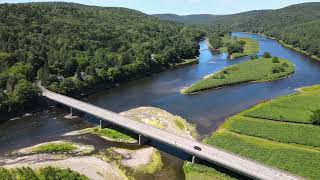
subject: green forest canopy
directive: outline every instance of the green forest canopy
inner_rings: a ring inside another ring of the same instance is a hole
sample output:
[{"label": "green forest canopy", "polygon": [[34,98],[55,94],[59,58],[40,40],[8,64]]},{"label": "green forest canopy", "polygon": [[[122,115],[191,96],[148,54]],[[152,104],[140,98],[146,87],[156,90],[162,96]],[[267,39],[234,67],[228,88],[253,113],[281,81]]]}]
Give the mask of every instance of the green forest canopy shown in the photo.
[{"label": "green forest canopy", "polygon": [[311,3],[305,3],[289,6],[281,9],[273,10],[260,10],[252,11],[231,15],[199,15],[179,16],[170,14],[154,15],[162,19],[186,23],[187,24],[193,24],[200,25],[213,30],[217,29],[217,27],[221,27],[229,29],[229,31],[242,31],[265,34],[283,41],[283,42],[305,51],[310,54],[315,56],[320,57],[320,2],[315,2]]},{"label": "green forest canopy", "polygon": [[[109,8],[89,6],[71,3],[29,3],[25,4],[0,4],[0,62],[2,66],[0,66],[0,111],[5,112],[12,111],[17,107],[23,108],[34,101],[36,96],[31,96],[26,97],[18,93],[23,91],[16,89],[28,86],[32,94],[36,94],[37,88],[30,83],[41,80],[43,84],[53,91],[70,95],[80,94],[89,88],[99,83],[115,83],[139,77],[153,72],[157,72],[181,62],[185,59],[189,59],[199,55],[199,47],[198,42],[204,35],[204,31],[186,26],[182,24],[164,21],[137,11],[123,8]],[[25,98],[16,98],[20,96]]]}]

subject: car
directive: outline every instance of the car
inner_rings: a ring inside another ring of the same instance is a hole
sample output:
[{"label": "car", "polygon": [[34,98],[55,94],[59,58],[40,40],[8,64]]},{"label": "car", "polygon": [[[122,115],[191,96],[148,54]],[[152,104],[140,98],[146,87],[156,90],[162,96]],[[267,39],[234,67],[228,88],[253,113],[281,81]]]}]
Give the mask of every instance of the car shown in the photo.
[{"label": "car", "polygon": [[194,149],[200,151],[201,151],[201,148],[198,146],[194,146]]}]

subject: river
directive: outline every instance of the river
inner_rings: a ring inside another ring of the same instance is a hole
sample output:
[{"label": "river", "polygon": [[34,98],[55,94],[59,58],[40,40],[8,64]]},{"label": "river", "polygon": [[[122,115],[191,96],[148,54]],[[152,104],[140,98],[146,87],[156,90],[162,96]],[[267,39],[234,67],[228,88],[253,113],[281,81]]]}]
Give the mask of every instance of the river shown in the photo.
[{"label": "river", "polygon": [[[246,109],[258,103],[278,96],[285,95],[294,92],[296,88],[309,85],[320,84],[320,63],[313,60],[306,56],[289,49],[283,47],[278,42],[259,35],[236,32],[233,36],[254,38],[260,42],[260,51],[257,55],[262,55],[266,50],[273,55],[290,60],[295,64],[296,70],[295,74],[288,78],[270,82],[254,83],[233,86],[212,91],[207,91],[196,95],[188,96],[180,94],[181,89],[192,84],[200,79],[204,76],[222,69],[227,66],[244,61],[248,60],[249,57],[241,58],[233,60],[228,60],[226,54],[212,55],[205,41],[200,41],[200,63],[197,65],[193,65],[178,69],[166,71],[143,79],[137,80],[122,84],[118,87],[95,94],[83,100],[113,111],[118,112],[141,106],[152,106],[161,108],[173,114],[181,116],[190,122],[197,125],[197,129],[202,137],[211,134],[227,117]],[[30,116],[18,118],[0,124],[0,155],[19,148],[45,141],[59,139],[60,135],[70,131],[84,128],[92,126],[92,118],[88,117],[84,117],[80,119],[67,120],[63,118],[67,111],[57,108],[53,108]]]}]

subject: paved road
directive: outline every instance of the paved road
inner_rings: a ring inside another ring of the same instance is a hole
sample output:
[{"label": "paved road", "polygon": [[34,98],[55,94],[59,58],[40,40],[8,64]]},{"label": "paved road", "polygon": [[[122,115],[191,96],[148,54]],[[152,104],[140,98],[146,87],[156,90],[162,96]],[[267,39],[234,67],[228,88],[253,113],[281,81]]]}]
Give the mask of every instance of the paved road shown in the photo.
[{"label": "paved road", "polygon": [[[247,159],[237,155],[206,145],[199,142],[187,139],[147,125],[133,120],[131,120],[118,114],[96,106],[62,95],[52,92],[42,88],[43,92],[43,96],[47,97],[47,98],[78,110],[92,115],[105,121],[113,123],[119,126],[130,130],[145,137],[159,141],[166,144],[180,149],[190,154],[200,158],[222,166],[226,168],[249,177],[257,179],[276,180],[289,180],[302,179],[298,177],[290,174],[286,172],[275,169],[261,164],[252,160]],[[199,146],[203,150],[199,151],[194,149],[194,146]]]}]

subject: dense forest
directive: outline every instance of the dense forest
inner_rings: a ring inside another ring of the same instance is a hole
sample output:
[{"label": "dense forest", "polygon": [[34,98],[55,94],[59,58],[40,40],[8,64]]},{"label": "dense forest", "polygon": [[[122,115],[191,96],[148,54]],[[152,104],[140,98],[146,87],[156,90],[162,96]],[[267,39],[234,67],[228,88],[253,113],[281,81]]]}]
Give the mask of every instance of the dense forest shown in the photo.
[{"label": "dense forest", "polygon": [[[193,24],[200,25],[214,29],[218,26],[228,27],[230,31],[243,31],[264,34],[275,38],[295,47],[307,52],[312,55],[320,57],[320,14],[320,2],[316,2],[312,3],[305,3],[291,6],[276,10],[262,10],[252,11],[231,15],[199,15],[179,16],[170,14],[158,15],[154,15],[162,19],[181,22],[188,24]],[[203,17],[206,17],[205,21]]]},{"label": "dense forest", "polygon": [[36,102],[39,91],[35,83],[39,81],[48,88],[54,91],[72,96],[80,94],[98,84],[114,84],[139,77],[171,67],[187,59],[194,58],[199,55],[199,47],[198,42],[204,35],[204,31],[177,23],[164,21],[137,11],[123,8],[107,8],[68,3],[28,3],[26,4],[0,4],[0,91],[0,112],[8,113],[23,109]]}]

